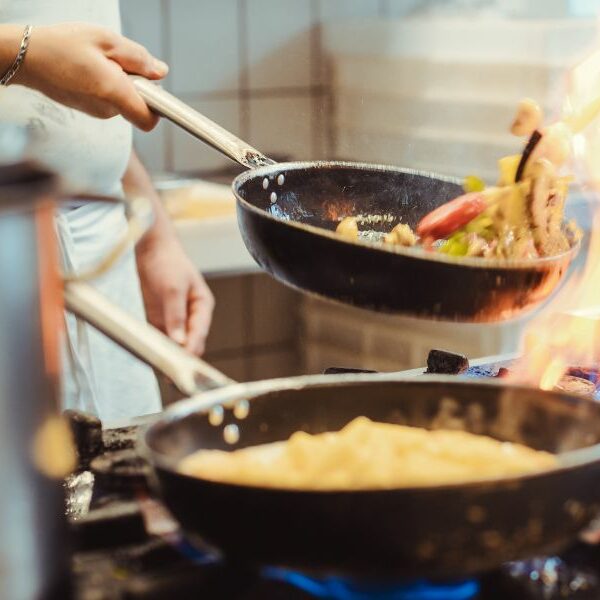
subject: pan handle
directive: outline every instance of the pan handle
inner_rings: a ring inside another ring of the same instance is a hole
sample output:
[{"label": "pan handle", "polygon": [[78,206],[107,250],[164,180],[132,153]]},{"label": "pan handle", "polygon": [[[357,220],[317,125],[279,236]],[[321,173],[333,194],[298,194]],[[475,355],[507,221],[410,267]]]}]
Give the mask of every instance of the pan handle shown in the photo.
[{"label": "pan handle", "polygon": [[158,85],[142,77],[130,75],[135,87],[148,106],[157,114],[168,119],[188,132],[243,166],[252,169],[273,164],[275,162],[222,127],[198,112],[185,103],[168,92]]},{"label": "pan handle", "polygon": [[221,387],[235,383],[234,381],[211,366],[183,349],[151,325],[136,319],[115,305],[86,282],[71,280],[64,283],[64,297],[66,308],[71,312],[86,321],[121,346],[169,378],[184,395],[191,396],[198,392]]}]

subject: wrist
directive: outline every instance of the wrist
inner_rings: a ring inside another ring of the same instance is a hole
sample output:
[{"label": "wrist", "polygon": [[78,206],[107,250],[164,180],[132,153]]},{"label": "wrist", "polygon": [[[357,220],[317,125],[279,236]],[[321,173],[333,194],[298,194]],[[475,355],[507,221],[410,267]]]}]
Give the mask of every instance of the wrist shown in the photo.
[{"label": "wrist", "polygon": [[[18,54],[25,27],[24,25],[16,25],[9,24],[5,25],[0,25],[0,78],[9,70]],[[13,83],[19,74],[18,72],[13,81]],[[24,65],[21,65],[21,70]]]},{"label": "wrist", "polygon": [[150,229],[146,233],[138,243],[136,247],[136,254],[139,256],[147,253],[156,251],[158,248],[163,247],[168,244],[180,244],[170,223],[164,223],[160,221],[156,221]]}]

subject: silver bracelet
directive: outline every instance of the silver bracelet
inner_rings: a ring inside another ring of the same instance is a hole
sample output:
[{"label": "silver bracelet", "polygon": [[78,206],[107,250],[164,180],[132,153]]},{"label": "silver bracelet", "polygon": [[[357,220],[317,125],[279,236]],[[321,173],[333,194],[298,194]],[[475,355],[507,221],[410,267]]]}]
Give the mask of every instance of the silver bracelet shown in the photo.
[{"label": "silver bracelet", "polygon": [[5,86],[8,84],[15,75],[21,66],[23,62],[28,49],[31,34],[33,27],[28,24],[25,28],[18,53],[12,65],[0,80],[0,85]]}]

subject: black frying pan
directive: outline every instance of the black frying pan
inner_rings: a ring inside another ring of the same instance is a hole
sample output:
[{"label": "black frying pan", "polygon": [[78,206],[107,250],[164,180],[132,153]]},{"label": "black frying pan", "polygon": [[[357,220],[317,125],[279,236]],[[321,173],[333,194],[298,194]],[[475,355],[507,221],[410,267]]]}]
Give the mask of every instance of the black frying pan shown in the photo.
[{"label": "black frying pan", "polygon": [[[156,488],[168,507],[190,537],[218,548],[229,560],[264,566],[282,566],[307,572],[401,578],[450,577],[475,573],[499,566],[502,562],[551,553],[566,546],[600,510],[600,406],[587,400],[537,390],[439,377],[406,380],[380,375],[340,375],[336,376],[310,376],[240,385],[209,393],[175,406],[146,431],[142,439],[143,452],[154,468]],[[588,448],[564,457],[565,467],[537,475],[465,484],[423,488],[339,492],[278,490],[218,483],[178,474],[177,465],[182,458],[198,449],[232,449],[286,439],[298,429],[313,433],[337,430],[360,414],[379,421],[431,428],[444,427],[444,412],[449,404],[462,429],[552,452]],[[250,416],[239,422],[228,409],[222,427],[210,425],[207,415],[211,406],[251,398]],[[240,441],[231,447],[223,439],[223,426],[236,423],[240,427]]]},{"label": "black frying pan", "polygon": [[458,180],[389,166],[333,162],[298,162],[277,164],[154,84],[143,79],[134,78],[138,89],[150,107],[250,170],[234,179],[233,189],[236,196],[240,230],[247,248],[259,265],[279,280],[298,289],[351,305],[378,311],[427,318],[479,322],[501,321],[515,317],[537,306],[554,291],[566,272],[579,247],[557,256],[533,260],[511,261],[476,258],[456,258],[412,248],[392,247],[373,242],[353,243],[333,233],[341,217],[353,215],[383,215],[389,217],[385,222],[374,223],[371,230],[384,233],[400,222],[415,226],[422,216],[462,192]]},{"label": "black frying pan", "polygon": [[[405,380],[393,375],[353,375],[307,376],[239,385],[187,353],[148,325],[139,323],[105,301],[83,283],[68,282],[65,297],[68,308],[170,377],[184,393],[193,394],[202,386],[223,387],[175,404],[144,432],[140,447],[153,469],[153,481],[158,493],[192,540],[218,548],[228,559],[260,566],[282,566],[305,571],[395,577],[447,577],[468,574],[496,567],[502,562],[553,552],[568,544],[600,510],[600,405],[579,397],[488,382],[429,376]],[[298,429],[314,433],[339,429],[360,414],[376,420],[432,428],[454,427],[560,454],[560,468],[533,475],[435,487],[373,491],[293,491],[224,484],[182,475],[178,471],[179,460],[198,449],[231,449],[286,439]],[[250,412],[246,419],[237,420],[231,407],[241,400],[250,400]],[[231,446],[224,441],[224,427],[235,424],[239,426],[240,440]],[[212,426],[208,416],[212,407],[226,405],[223,423]]]}]

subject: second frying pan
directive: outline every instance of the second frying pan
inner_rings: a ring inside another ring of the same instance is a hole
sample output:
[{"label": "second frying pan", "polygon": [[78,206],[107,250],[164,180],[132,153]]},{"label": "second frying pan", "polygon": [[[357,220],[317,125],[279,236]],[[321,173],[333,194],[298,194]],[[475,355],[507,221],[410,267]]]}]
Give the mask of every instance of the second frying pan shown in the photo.
[{"label": "second frying pan", "polygon": [[153,83],[134,77],[137,89],[151,108],[250,170],[234,179],[233,188],[236,197],[240,230],[247,248],[258,264],[279,280],[298,289],[343,303],[377,311],[431,319],[477,322],[501,321],[516,317],[538,306],[558,287],[580,246],[576,246],[564,254],[533,260],[511,261],[475,258],[457,258],[411,248],[392,247],[367,240],[357,243],[346,241],[333,231],[344,216],[384,217],[370,221],[373,233],[388,231],[399,222],[415,226],[422,216],[461,193],[459,182],[450,178],[388,166],[337,162],[298,162],[277,164]]},{"label": "second frying pan", "polygon": [[[68,282],[65,298],[68,308],[173,379],[182,391],[192,395],[203,386],[222,387],[174,404],[146,430],[140,445],[153,469],[156,490],[191,539],[214,546],[230,560],[261,566],[281,566],[304,571],[400,578],[431,577],[455,577],[497,567],[503,562],[548,553],[567,545],[600,510],[600,404],[559,393],[448,377],[405,379],[392,375],[310,376],[237,384],[180,348],[149,325],[138,322],[103,300],[84,283]],[[313,433],[337,430],[361,414],[379,421],[431,428],[458,428],[560,454],[558,468],[535,474],[453,485],[368,491],[301,491],[228,484],[182,475],[178,470],[179,460],[199,449],[232,449],[287,439],[297,429]],[[225,427],[238,426],[240,438],[232,444],[226,443]],[[210,417],[211,408],[225,405],[222,423]],[[246,418],[233,408],[238,401],[250,402]]]}]

